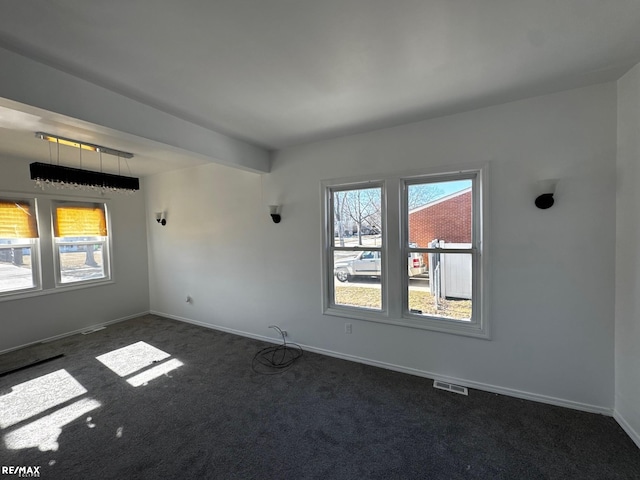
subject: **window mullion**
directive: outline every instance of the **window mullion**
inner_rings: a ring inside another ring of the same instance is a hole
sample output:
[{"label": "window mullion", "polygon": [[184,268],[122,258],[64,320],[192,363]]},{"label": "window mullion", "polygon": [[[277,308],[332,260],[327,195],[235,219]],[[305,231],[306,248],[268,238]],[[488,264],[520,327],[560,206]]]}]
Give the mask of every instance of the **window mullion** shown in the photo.
[{"label": "window mullion", "polygon": [[402,254],[402,247],[400,235],[401,227],[400,219],[401,205],[401,186],[398,180],[386,182],[385,208],[386,214],[386,225],[384,243],[386,247],[384,263],[387,268],[383,276],[385,280],[386,289],[387,309],[390,317],[399,319],[402,315],[403,293],[403,272],[406,272],[406,264],[403,269]]}]

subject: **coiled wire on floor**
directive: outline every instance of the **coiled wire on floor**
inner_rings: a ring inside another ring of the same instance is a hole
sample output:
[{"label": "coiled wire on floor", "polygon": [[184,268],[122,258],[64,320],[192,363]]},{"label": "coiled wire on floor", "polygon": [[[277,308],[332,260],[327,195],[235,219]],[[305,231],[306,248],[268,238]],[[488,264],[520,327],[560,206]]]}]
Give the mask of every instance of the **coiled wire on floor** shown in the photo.
[{"label": "coiled wire on floor", "polygon": [[253,371],[260,374],[267,375],[278,374],[283,373],[289,369],[303,354],[302,348],[298,345],[294,343],[287,344],[284,332],[276,325],[270,325],[269,328],[273,328],[279,332],[282,337],[283,343],[280,345],[266,347],[258,351],[253,358],[252,365]]}]

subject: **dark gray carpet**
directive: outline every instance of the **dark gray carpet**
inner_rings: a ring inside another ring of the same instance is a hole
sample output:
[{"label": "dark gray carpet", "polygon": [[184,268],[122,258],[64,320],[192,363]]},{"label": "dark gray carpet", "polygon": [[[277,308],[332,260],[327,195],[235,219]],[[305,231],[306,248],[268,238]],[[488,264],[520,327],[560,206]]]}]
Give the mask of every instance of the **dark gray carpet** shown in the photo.
[{"label": "dark gray carpet", "polygon": [[[252,356],[264,343],[150,315],[115,325],[90,335],[79,335],[0,356],[0,370],[63,352],[65,357],[0,378],[0,395],[9,395],[12,387],[64,368],[86,389],[87,393],[1,430],[0,465],[37,465],[43,479],[414,479],[640,479],[640,451],[612,418],[471,390],[468,397],[433,389],[430,380],[305,352],[304,356],[284,375],[260,376],[251,370]],[[149,369],[175,358],[184,365],[139,387],[126,383],[134,374],[121,377],[96,360],[97,356],[142,341],[172,355]],[[37,448],[7,449],[6,437],[50,415],[82,398],[97,400],[101,406],[62,427],[57,438],[58,449],[41,451]]]}]

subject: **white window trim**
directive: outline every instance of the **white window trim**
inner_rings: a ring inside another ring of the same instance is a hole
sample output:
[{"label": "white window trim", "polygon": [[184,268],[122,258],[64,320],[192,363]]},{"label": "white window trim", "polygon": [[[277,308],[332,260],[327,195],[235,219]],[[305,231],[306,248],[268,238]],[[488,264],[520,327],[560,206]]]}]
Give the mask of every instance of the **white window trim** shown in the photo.
[{"label": "white window trim", "polygon": [[61,293],[74,290],[80,290],[88,288],[102,286],[116,283],[112,278],[110,281],[88,282],[89,281],[63,284],[63,286],[52,288],[42,288],[36,291],[28,291],[22,290],[0,298],[0,302],[18,300],[29,298]]},{"label": "white window trim", "polygon": [[[105,237],[99,237],[95,240],[78,242],[65,242],[54,240],[53,244],[54,250],[54,257],[55,285],[57,289],[93,283],[104,283],[111,280],[110,253],[109,240],[110,236]],[[59,247],[64,246],[77,246],[96,245],[100,243],[103,247],[102,254],[103,268],[105,275],[101,278],[80,280],[64,282],[62,280],[62,274],[60,264],[60,260]]]},{"label": "white window trim", "polygon": [[41,272],[40,265],[40,246],[39,239],[35,238],[28,242],[19,243],[7,245],[6,246],[13,248],[30,248],[31,250],[30,255],[32,279],[34,286],[0,292],[0,300],[3,300],[9,297],[34,293],[42,290]]},{"label": "white window trim", "polygon": [[[363,320],[485,339],[491,339],[488,295],[489,263],[488,241],[489,209],[488,183],[489,165],[472,164],[428,169],[403,175],[392,175],[326,180],[321,182],[322,214],[322,288],[323,314]],[[403,306],[408,304],[408,278],[402,260],[407,261],[408,227],[404,219],[408,212],[403,192],[405,185],[433,179],[457,179],[462,175],[474,175],[473,220],[481,222],[481,227],[474,230],[477,252],[474,258],[473,307],[473,322],[412,314]],[[330,201],[332,189],[361,188],[368,185],[382,185],[382,251],[383,256],[381,268],[382,311],[334,304],[332,257],[333,225]],[[399,232],[395,236],[389,232]]]},{"label": "white window trim", "polygon": [[[96,201],[81,199],[75,199],[71,200],[52,200],[51,205],[51,229],[53,256],[53,261],[55,277],[55,289],[60,290],[77,287],[112,283],[112,276],[111,253],[112,243],[111,224],[109,208],[107,203],[103,201]],[[88,206],[96,204],[103,205],[107,231],[107,237],[96,237],[96,240],[92,240],[76,242],[70,242],[58,240],[55,236],[55,212],[56,206],[65,205],[74,206]],[[59,247],[65,245],[94,245],[97,244],[103,244],[103,268],[105,275],[103,278],[80,280],[71,282],[62,282],[62,275],[60,263]]]},{"label": "white window trim", "polygon": [[[386,203],[385,184],[383,180],[368,178],[366,179],[351,179],[347,182],[340,180],[322,182],[322,193],[323,199],[322,206],[323,216],[326,220],[323,229],[323,309],[325,313],[356,318],[362,318],[372,320],[380,315],[388,316],[388,294],[386,284],[383,280],[387,271],[388,261],[386,253]],[[367,246],[356,246],[345,248],[333,246],[334,238],[332,191],[363,189],[366,188],[381,188],[381,202],[382,244],[379,248]],[[355,307],[344,305],[338,305],[334,303],[335,281],[333,277],[332,258],[335,250],[364,251],[376,250],[381,252],[381,310],[362,307]]]},{"label": "white window trim", "polygon": [[[41,259],[41,247],[40,238],[36,238],[31,241],[19,244],[11,244],[12,248],[31,248],[31,259],[32,277],[34,286],[30,287],[0,292],[0,301],[11,299],[21,296],[37,294],[42,291],[43,286],[42,282]],[[37,223],[39,230],[38,214],[39,206],[37,196],[27,195],[21,192],[11,192],[3,191],[0,196],[12,199],[27,201],[31,204]]]}]

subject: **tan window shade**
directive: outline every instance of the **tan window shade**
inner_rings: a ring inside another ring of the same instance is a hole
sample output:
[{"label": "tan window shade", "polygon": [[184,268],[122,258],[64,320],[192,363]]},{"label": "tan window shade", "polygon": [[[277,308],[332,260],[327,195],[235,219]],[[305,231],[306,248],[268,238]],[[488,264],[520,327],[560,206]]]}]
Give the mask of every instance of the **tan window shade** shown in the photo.
[{"label": "tan window shade", "polygon": [[0,199],[0,238],[38,238],[38,234],[37,223],[34,211],[29,202],[23,201],[14,201],[6,199]]},{"label": "tan window shade", "polygon": [[59,206],[56,208],[55,237],[70,237],[107,236],[107,231],[105,214],[103,208],[99,206]]}]

